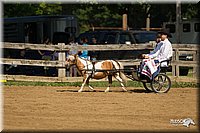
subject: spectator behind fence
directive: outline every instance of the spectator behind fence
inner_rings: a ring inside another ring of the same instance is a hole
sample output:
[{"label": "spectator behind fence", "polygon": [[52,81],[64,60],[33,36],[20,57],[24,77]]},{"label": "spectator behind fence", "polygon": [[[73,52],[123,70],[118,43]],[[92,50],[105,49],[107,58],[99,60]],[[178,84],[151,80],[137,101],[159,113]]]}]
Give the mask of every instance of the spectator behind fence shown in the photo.
[{"label": "spectator behind fence", "polygon": [[[30,66],[22,65],[18,65],[17,68],[18,71],[16,71],[20,74],[25,75],[23,74],[28,75],[36,75],[41,73],[41,71],[40,67],[36,66]],[[25,49],[21,50],[20,49],[19,59],[29,59],[27,56],[29,55],[28,51]]]},{"label": "spectator behind fence", "polygon": [[[51,51],[47,50],[42,51],[38,50],[38,52],[42,57],[43,60],[52,60],[54,59],[53,55],[54,57],[55,51]],[[49,45],[50,45],[50,41],[49,38],[45,38],[44,40],[44,44]]]},{"label": "spectator behind fence", "polygon": [[[14,64],[4,64],[3,67],[5,73],[8,74],[6,73],[13,74],[17,74],[15,73],[20,74],[26,74],[24,73],[28,71],[26,71],[26,66]],[[24,50],[19,50],[19,54],[18,51],[14,53],[17,55],[15,58],[20,59],[25,59],[25,50],[23,49]],[[7,58],[13,58],[9,55],[11,55],[10,52],[12,51],[9,51],[5,50],[4,53],[4,57]]]},{"label": "spectator behind fence", "polygon": [[[91,59],[92,62],[95,62],[97,57],[97,51],[89,51],[89,55]],[[94,37],[93,36],[91,45],[96,45],[97,43],[96,37]]]},{"label": "spectator behind fence", "polygon": [[[90,60],[90,58],[88,54],[88,50],[85,50],[81,51],[80,57],[86,59]],[[85,37],[80,40],[84,43],[81,45],[85,46],[88,46],[88,39]]]},{"label": "spectator behind fence", "polygon": [[[38,50],[38,52],[42,57],[43,60],[51,61],[56,59],[57,57],[57,52],[55,51],[44,50],[42,51]],[[46,75],[55,76],[56,74],[56,68],[48,67],[44,66],[45,75],[48,74]],[[45,38],[43,43],[47,45],[50,45],[51,43],[48,37]]]},{"label": "spectator behind fence", "polygon": [[[69,53],[69,55],[75,54],[79,53],[78,52],[77,48],[75,47],[78,46],[78,45],[79,44],[74,42],[74,38],[72,37],[70,37],[69,42],[69,43],[73,48],[69,50],[68,54],[66,54],[66,58],[67,57]],[[74,65],[72,66],[71,66],[69,70],[66,70],[66,74],[68,78],[70,76],[73,77],[77,77],[77,70],[75,65]]]}]

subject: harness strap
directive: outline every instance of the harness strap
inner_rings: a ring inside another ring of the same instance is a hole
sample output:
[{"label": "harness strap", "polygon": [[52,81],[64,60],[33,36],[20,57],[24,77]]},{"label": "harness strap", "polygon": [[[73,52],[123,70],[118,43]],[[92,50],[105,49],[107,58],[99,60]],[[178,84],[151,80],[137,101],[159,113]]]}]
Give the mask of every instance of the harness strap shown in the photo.
[{"label": "harness strap", "polygon": [[92,62],[93,68],[92,66],[92,71],[91,76],[94,77],[95,69],[95,62]]}]

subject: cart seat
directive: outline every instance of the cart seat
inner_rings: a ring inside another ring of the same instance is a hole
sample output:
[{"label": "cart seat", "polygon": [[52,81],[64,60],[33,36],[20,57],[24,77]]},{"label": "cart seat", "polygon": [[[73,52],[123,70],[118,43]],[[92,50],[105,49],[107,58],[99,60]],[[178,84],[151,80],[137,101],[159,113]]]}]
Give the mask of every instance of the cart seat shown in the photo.
[{"label": "cart seat", "polygon": [[[161,73],[162,72],[167,72],[168,69],[170,69],[171,63],[172,58],[169,58],[169,59],[161,61],[160,64]],[[166,62],[166,65],[164,66],[162,66],[163,61],[164,62]]]}]

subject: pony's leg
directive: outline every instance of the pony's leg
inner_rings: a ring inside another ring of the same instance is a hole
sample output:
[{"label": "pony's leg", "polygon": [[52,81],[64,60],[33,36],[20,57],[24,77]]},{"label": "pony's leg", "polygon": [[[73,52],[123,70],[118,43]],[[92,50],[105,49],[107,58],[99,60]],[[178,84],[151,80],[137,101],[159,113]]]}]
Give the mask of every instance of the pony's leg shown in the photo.
[{"label": "pony's leg", "polygon": [[86,83],[93,92],[94,88],[90,85],[89,86],[89,81],[90,77],[89,76],[86,82]]},{"label": "pony's leg", "polygon": [[86,77],[83,82],[80,90],[78,90],[78,92],[82,92],[83,88],[85,84],[88,79],[89,76],[87,74]]},{"label": "pony's leg", "polygon": [[120,83],[122,87],[123,90],[126,91],[128,91],[124,88],[126,87],[124,86],[122,78],[118,75],[120,74],[116,74],[115,77]]},{"label": "pony's leg", "polygon": [[105,91],[105,92],[109,92],[110,84]]},{"label": "pony's leg", "polygon": [[108,76],[109,85],[105,91],[105,92],[109,92],[109,89],[112,83],[112,77],[113,76],[109,75]]}]

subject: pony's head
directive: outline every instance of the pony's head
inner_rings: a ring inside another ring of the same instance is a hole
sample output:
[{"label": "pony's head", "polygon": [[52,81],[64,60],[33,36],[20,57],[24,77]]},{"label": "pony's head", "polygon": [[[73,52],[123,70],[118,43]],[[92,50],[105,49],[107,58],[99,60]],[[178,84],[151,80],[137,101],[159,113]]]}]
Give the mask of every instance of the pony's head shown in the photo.
[{"label": "pony's head", "polygon": [[77,61],[77,54],[73,55],[68,55],[67,59],[66,60],[66,68],[68,69],[71,65],[75,65]]}]

